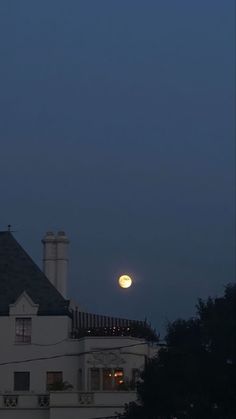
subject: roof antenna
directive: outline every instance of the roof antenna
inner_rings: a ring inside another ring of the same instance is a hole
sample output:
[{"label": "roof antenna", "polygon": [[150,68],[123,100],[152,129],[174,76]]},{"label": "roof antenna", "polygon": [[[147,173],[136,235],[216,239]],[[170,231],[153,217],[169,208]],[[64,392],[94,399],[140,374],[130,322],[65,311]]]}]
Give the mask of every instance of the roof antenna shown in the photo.
[{"label": "roof antenna", "polygon": [[8,226],[8,232],[15,233],[19,231],[15,230],[12,230],[12,225],[10,224],[8,224],[7,228]]}]

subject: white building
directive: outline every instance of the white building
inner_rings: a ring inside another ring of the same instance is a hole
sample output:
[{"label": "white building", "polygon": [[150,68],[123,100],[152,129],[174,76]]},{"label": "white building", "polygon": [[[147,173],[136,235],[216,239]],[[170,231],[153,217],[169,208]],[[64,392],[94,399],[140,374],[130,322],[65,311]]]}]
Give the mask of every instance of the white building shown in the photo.
[{"label": "white building", "polygon": [[36,265],[15,239],[10,231],[0,233],[0,321],[1,333],[0,356],[0,419],[72,419],[76,418],[85,419],[115,417],[117,412],[123,412],[124,404],[136,399],[135,382],[147,359],[156,353],[156,345],[152,343],[152,331],[145,323],[81,312],[66,299],[68,261],[67,250],[69,241],[63,232],[59,232],[56,237],[53,233],[47,233],[43,240],[44,252],[43,262],[44,274]]}]

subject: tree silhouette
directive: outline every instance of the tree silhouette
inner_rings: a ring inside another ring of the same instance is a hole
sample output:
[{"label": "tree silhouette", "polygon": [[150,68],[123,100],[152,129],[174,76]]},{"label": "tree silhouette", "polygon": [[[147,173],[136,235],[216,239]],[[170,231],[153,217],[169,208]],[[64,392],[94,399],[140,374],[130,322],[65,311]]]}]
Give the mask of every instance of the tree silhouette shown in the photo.
[{"label": "tree silhouette", "polygon": [[236,353],[236,285],[227,285],[223,297],[214,299],[209,297],[207,301],[198,300],[196,317],[188,320],[179,319],[167,325],[166,346],[159,350],[157,357],[148,362],[142,376],[142,381],[137,385],[138,402],[127,405],[123,417],[127,419],[212,419],[232,419],[236,417],[236,365],[235,361]]}]

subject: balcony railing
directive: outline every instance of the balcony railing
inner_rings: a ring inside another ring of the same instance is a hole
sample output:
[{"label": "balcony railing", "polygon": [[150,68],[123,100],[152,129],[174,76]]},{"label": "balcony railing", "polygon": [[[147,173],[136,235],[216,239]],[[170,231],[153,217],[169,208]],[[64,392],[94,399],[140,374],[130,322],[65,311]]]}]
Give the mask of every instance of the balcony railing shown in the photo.
[{"label": "balcony railing", "polygon": [[16,395],[5,395],[3,398],[3,403],[5,408],[16,408],[18,404],[18,396]]},{"label": "balcony railing", "polygon": [[50,404],[50,396],[48,395],[39,395],[38,398],[38,406],[41,408],[48,408]]},{"label": "balcony railing", "polygon": [[82,392],[78,393],[78,403],[81,405],[90,405],[94,403],[94,394],[91,392]]},{"label": "balcony railing", "polygon": [[4,394],[1,396],[0,394],[0,409],[3,408],[11,409],[22,408],[26,407],[29,408],[38,408],[42,409],[45,408],[49,408],[50,404],[50,398],[49,394],[45,394],[37,395],[28,393],[20,394],[8,393],[10,394]]},{"label": "balcony railing", "polygon": [[35,409],[50,409],[55,407],[74,407],[81,408],[86,406],[90,406],[96,408],[96,406],[105,406],[110,409],[115,406],[119,409],[122,409],[125,403],[128,403],[136,399],[136,393],[133,391],[111,391],[89,392],[59,391],[48,394],[18,393],[19,394],[0,394],[0,409]]},{"label": "balcony railing", "polygon": [[83,312],[76,310],[72,310],[72,330],[71,337],[75,339],[87,336],[122,336],[135,337],[145,339],[149,341],[158,341],[159,337],[156,332],[151,326],[150,324],[145,321],[139,321],[120,318],[106,316]]}]

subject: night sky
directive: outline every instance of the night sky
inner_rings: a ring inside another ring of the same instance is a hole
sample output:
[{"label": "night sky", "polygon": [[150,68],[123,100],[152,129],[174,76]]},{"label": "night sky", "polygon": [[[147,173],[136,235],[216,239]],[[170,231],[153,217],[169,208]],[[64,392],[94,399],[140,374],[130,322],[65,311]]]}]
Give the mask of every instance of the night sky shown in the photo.
[{"label": "night sky", "polygon": [[[70,295],[80,303],[81,307],[93,312],[137,319],[148,318],[158,330],[162,330],[168,320],[194,315],[197,298],[223,294],[225,284],[235,280],[234,237],[234,93],[234,0],[92,0],[20,0],[0,0],[0,188],[1,194],[0,229],[4,231],[11,222],[17,239],[40,266],[42,250],[40,241],[46,230],[65,230],[70,239]],[[130,290],[118,289],[117,278],[122,273],[130,273],[136,281]]]}]

